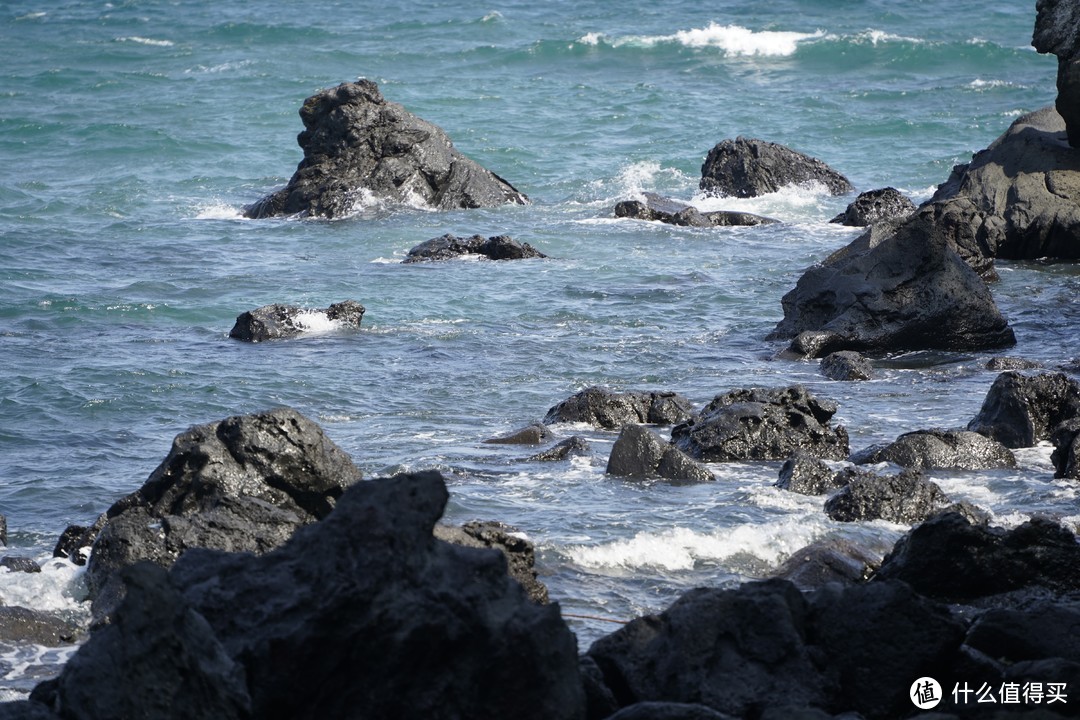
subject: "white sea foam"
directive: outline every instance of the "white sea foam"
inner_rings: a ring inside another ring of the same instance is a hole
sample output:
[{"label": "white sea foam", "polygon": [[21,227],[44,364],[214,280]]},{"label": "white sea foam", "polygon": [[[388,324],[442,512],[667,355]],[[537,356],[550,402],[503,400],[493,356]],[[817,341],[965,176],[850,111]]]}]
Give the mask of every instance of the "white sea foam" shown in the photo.
[{"label": "white sea foam", "polygon": [[993,79],[995,80],[984,80],[978,78],[969,83],[969,87],[976,90],[983,90],[1007,87],[1017,87],[1015,84],[1008,81]]},{"label": "white sea foam", "polygon": [[328,318],[325,312],[305,310],[297,314],[294,319],[296,325],[303,329],[304,332],[315,334],[333,332],[341,327],[341,322]]},{"label": "white sea foam", "polygon": [[762,215],[790,222],[819,220],[823,213],[829,212],[827,206],[832,199],[832,194],[824,184],[817,182],[786,186],[775,192],[751,198],[719,197],[698,193],[689,202],[701,212],[708,212],[724,210],[746,212]]},{"label": "white sea foam", "polygon": [[889,33],[875,29],[870,29],[854,36],[853,41],[857,43],[868,43],[875,46],[886,43],[904,43],[921,44],[925,42],[921,39]]},{"label": "white sea foam", "polygon": [[579,38],[578,42],[587,45],[609,44],[614,47],[628,46],[647,47],[669,44],[676,44],[695,49],[713,48],[721,50],[726,56],[765,56],[778,57],[793,55],[801,42],[825,37],[825,33],[819,30],[812,33],[767,30],[758,32],[738,25],[721,25],[712,21],[707,27],[678,31],[670,35],[608,37],[598,32],[591,32]]},{"label": "white sea foam", "polygon": [[484,15],[481,19],[481,22],[486,23],[498,21],[503,19],[503,15],[497,10],[494,10]]},{"label": "white sea foam", "polygon": [[117,37],[116,42],[131,42],[145,45],[163,47],[170,47],[174,45],[172,41],[149,38],[138,36]]},{"label": "white sea foam", "polygon": [[196,212],[196,219],[221,220],[245,219],[241,208],[233,206],[220,202],[215,202],[197,207]]},{"label": "white sea foam", "polygon": [[590,32],[578,39],[577,42],[585,45],[598,46],[605,37],[602,33],[594,32]]},{"label": "white sea foam", "polygon": [[44,562],[40,573],[23,573],[0,569],[0,605],[26,607],[45,612],[61,612],[80,615],[86,613],[85,602],[87,592],[83,580],[84,568],[62,559],[49,559]]}]

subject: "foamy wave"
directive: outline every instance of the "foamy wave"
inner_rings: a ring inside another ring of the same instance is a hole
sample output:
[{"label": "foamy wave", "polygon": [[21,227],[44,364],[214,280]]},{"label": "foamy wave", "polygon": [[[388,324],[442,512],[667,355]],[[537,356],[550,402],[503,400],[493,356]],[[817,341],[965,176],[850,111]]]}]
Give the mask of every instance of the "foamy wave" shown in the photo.
[{"label": "foamy wave", "polygon": [[481,19],[481,22],[486,23],[499,21],[503,19],[503,15],[497,10],[494,10],[484,15]]},{"label": "foamy wave", "polygon": [[83,580],[85,569],[65,560],[52,559],[44,562],[40,573],[23,573],[0,569],[0,605],[29,607],[44,612],[59,612],[80,615],[88,613],[84,605],[87,593]]},{"label": "foamy wave", "polygon": [[138,36],[128,36],[116,38],[116,42],[130,42],[152,46],[166,47],[170,47],[174,45],[173,41],[155,39]]},{"label": "foamy wave", "polygon": [[976,90],[983,90],[1007,87],[1016,87],[1016,85],[1008,81],[1000,80],[984,80],[978,78],[969,83],[969,87]]},{"label": "foamy wave", "polygon": [[198,208],[196,214],[196,219],[224,220],[245,219],[241,208],[228,205],[224,203],[211,203]]},{"label": "foamy wave", "polygon": [[692,49],[715,48],[730,56],[788,56],[794,54],[801,42],[825,37],[823,30],[810,33],[786,31],[756,31],[737,25],[721,25],[713,22],[706,27],[680,31],[670,35],[650,36],[630,36],[611,38],[599,33],[588,33],[577,41],[583,44],[590,45],[609,44],[614,47],[628,46],[651,47],[664,44],[678,44]]},{"label": "foamy wave", "polygon": [[857,43],[868,43],[875,46],[885,43],[894,42],[921,44],[926,41],[916,38],[888,33],[880,30],[871,29],[854,36],[853,41]]},{"label": "foamy wave", "polygon": [[750,198],[720,197],[699,193],[690,200],[691,204],[702,212],[726,210],[752,213],[790,222],[802,220],[817,220],[823,214],[829,213],[834,198],[826,185],[817,182],[786,186],[776,192]]},{"label": "foamy wave", "polygon": [[685,571],[693,569],[698,562],[720,562],[738,555],[749,555],[771,566],[777,565],[797,550],[812,542],[825,532],[825,526],[805,522],[803,518],[794,517],[770,523],[744,525],[703,534],[686,528],[675,528],[659,532],[642,532],[627,540],[620,540],[597,546],[579,546],[568,549],[573,562],[587,568],[619,568],[624,569],[655,568],[670,571]]},{"label": "foamy wave", "polygon": [[295,324],[305,332],[315,334],[332,332],[342,327],[342,322],[328,318],[324,311],[306,310],[297,314],[294,319]]}]

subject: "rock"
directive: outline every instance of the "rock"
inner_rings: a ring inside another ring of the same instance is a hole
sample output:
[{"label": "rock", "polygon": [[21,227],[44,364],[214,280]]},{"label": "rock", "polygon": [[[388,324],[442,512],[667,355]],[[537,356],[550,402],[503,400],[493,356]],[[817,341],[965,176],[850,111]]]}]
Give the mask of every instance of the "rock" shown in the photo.
[{"label": "rock", "polygon": [[107,518],[93,548],[86,574],[96,616],[101,618],[115,607],[123,587],[117,574],[121,568],[147,558],[166,567],[189,548],[206,547],[238,552],[264,553],[283,543],[300,527],[327,516],[345,489],[362,476],[347,454],[325,436],[320,427],[293,409],[281,408],[192,427],[176,437],[168,455],[140,489],[116,502],[106,513]]},{"label": "rock", "polygon": [[833,218],[830,222],[857,227],[868,226],[878,222],[904,218],[916,210],[916,204],[893,187],[862,192],[842,213]]},{"label": "rock", "polygon": [[873,580],[901,579],[921,594],[945,602],[964,602],[1027,588],[1039,588],[1052,593],[1066,593],[1080,590],[1080,547],[1074,534],[1053,521],[1036,517],[1012,530],[971,524],[967,519],[957,514],[945,514],[936,516],[909,531],[885,558]]},{"label": "rock", "polygon": [[490,521],[483,522],[473,521],[458,527],[440,524],[435,525],[433,532],[436,538],[460,546],[500,550],[505,557],[509,574],[522,585],[531,601],[543,604],[550,602],[547,587],[539,580],[535,565],[535,545],[517,529],[500,522]]},{"label": "rock", "polygon": [[858,353],[851,351],[840,351],[829,354],[820,361],[820,369],[823,375],[830,379],[840,381],[851,381],[868,380],[873,377],[873,367],[870,361]]},{"label": "rock", "polygon": [[1068,0],[1039,0],[1036,4],[1037,14],[1032,44],[1039,53],[1053,53],[1058,59],[1058,65],[1056,110],[1065,120],[1070,146],[1080,149],[1080,34],[1077,29],[1080,25],[1080,8]]},{"label": "rock", "polygon": [[799,449],[821,458],[840,460],[848,455],[848,436],[844,427],[828,428],[827,423],[837,410],[835,403],[815,397],[800,386],[776,389],[755,388],[734,390],[718,396],[695,417],[673,428],[672,443],[692,457],[709,462],[753,460],[783,460]]},{"label": "rock", "polygon": [[587,456],[591,451],[591,447],[585,438],[575,435],[560,442],[546,450],[529,457],[526,461],[539,462],[554,462],[561,461],[574,456]]},{"label": "rock", "polygon": [[91,526],[70,525],[62,533],[53,552],[53,556],[67,559],[76,565],[83,566],[89,558],[91,547],[109,518],[103,512]]},{"label": "rock", "polygon": [[1045,373],[1034,375],[1026,375],[1013,371],[1000,374],[990,388],[979,412],[968,425],[968,429],[993,439],[1011,448],[1030,447],[1049,438],[1054,428],[1064,421],[1080,415],[1080,383],[1061,373]]},{"label": "rock", "polygon": [[628,218],[667,223],[679,226],[701,227],[753,226],[778,223],[778,220],[750,213],[735,211],[720,211],[702,212],[690,205],[649,193],[645,193],[646,202],[633,200],[620,202],[615,206],[614,215],[618,218]]},{"label": "rock", "polygon": [[[884,352],[930,349],[961,351],[1003,347],[1016,343],[1013,333],[997,308],[984,281],[948,247],[945,238],[929,219],[918,213],[899,227],[889,223],[876,224],[845,248],[803,274],[795,288],[782,297],[784,316],[768,338],[789,339],[807,331],[828,332],[819,352],[827,353],[837,350]],[[798,352],[794,342],[790,351]]]},{"label": "rock", "polygon": [[459,152],[442,129],[409,113],[399,104],[385,101],[374,81],[363,79],[325,90],[306,99],[300,111],[305,130],[296,138],[305,155],[287,186],[244,209],[247,218],[293,215],[333,218],[351,214],[359,201],[368,198],[406,204],[421,203],[430,208],[444,210],[528,203],[527,198],[507,182]]},{"label": "rock", "polygon": [[60,716],[55,714],[43,705],[29,700],[23,701],[10,701],[0,703],[0,720],[60,720]]},{"label": "rock", "polygon": [[830,583],[857,584],[866,580],[880,563],[880,558],[866,549],[850,541],[837,538],[830,538],[807,545],[794,553],[774,572],[773,577],[790,581],[802,591],[816,590]]},{"label": "rock", "polygon": [[0,514],[0,545],[7,546],[7,521],[4,515]]},{"label": "rock", "polygon": [[869,464],[888,462],[910,469],[947,469],[968,470],[1016,467],[1016,459],[1012,452],[999,442],[970,431],[933,429],[916,431],[902,434],[891,444],[873,447],[852,456],[851,461],[856,464]]},{"label": "rock", "polygon": [[1051,460],[1055,468],[1055,477],[1060,478],[1080,479],[1080,436],[1080,418],[1073,418],[1058,425],[1055,429],[1051,438],[1055,448],[1051,455]]},{"label": "rock", "polygon": [[280,304],[272,304],[245,312],[238,316],[229,336],[242,341],[254,342],[295,337],[307,331],[331,329],[342,329],[359,330],[365,307],[351,299],[331,305],[325,309],[312,309]]},{"label": "rock", "polygon": [[17,606],[0,606],[0,643],[34,644],[49,647],[56,647],[73,644],[79,639],[82,633],[78,626],[71,621],[54,614]]},{"label": "rock", "polygon": [[853,187],[847,179],[821,161],[775,143],[738,136],[734,141],[725,139],[709,151],[702,167],[702,178],[698,186],[708,194],[748,198],[775,192],[786,186],[821,183],[835,196],[853,191]]},{"label": "rock", "polygon": [[134,585],[111,625],[93,634],[52,685],[34,697],[70,717],[148,717],[156,705],[172,699],[177,708],[158,717],[341,718],[345,717],[582,719],[585,703],[575,641],[555,605],[537,605],[507,574],[503,553],[452,545],[435,539],[431,533],[449,498],[442,476],[428,471],[352,485],[328,517],[297,532],[286,545],[261,556],[205,550],[187,552],[168,573],[141,565],[131,576]]},{"label": "rock", "polygon": [[1010,665],[1020,662],[1050,658],[1060,658],[1080,664],[1080,637],[1069,629],[1080,627],[1080,605],[1075,602],[1036,600],[1021,610],[1010,608],[993,608],[978,617],[969,629],[965,644],[991,658]]},{"label": "rock", "polygon": [[649,392],[641,391],[615,392],[599,387],[590,387],[570,397],[549,410],[544,420],[544,424],[567,423],[585,423],[604,429],[615,430],[629,424],[642,424],[669,425],[687,420],[693,411],[689,401],[676,393],[667,391]]},{"label": "rock", "polygon": [[488,439],[483,441],[486,444],[538,445],[548,441],[555,435],[543,423],[534,423],[526,427],[513,432],[507,435]]},{"label": "rock", "polygon": [[650,478],[659,477],[680,483],[708,482],[715,479],[711,472],[662,439],[649,429],[640,425],[624,425],[613,447],[606,470],[608,474],[632,478]]},{"label": "rock", "polygon": [[411,249],[406,257],[402,262],[407,264],[411,263],[446,260],[468,255],[477,255],[493,260],[504,260],[548,257],[529,244],[520,242],[504,235],[485,238],[478,234],[467,238],[446,234],[427,241]]},{"label": "rock", "polygon": [[880,519],[899,524],[913,524],[925,520],[950,501],[936,484],[926,479],[919,472],[905,470],[898,475],[882,476],[867,473],[854,476],[846,486],[826,501],[825,512],[834,520],[843,522],[870,521]]},{"label": "rock", "polygon": [[6,568],[10,572],[35,573],[41,572],[41,568],[36,561],[28,557],[14,556],[5,556],[0,559],[0,567]]},{"label": "rock", "polygon": [[1044,366],[1040,362],[1022,358],[1010,357],[999,357],[989,359],[985,366],[987,370],[1000,372],[1010,370],[1040,369]]},{"label": "rock", "polygon": [[846,482],[839,479],[839,474],[822,460],[801,449],[796,451],[789,457],[785,461],[779,472],[779,478],[776,484],[778,488],[807,495],[820,495],[843,486]]},{"label": "rock", "polygon": [[734,720],[731,716],[717,712],[703,705],[687,703],[657,702],[641,702],[622,709],[616,713],[609,716],[606,720]]}]

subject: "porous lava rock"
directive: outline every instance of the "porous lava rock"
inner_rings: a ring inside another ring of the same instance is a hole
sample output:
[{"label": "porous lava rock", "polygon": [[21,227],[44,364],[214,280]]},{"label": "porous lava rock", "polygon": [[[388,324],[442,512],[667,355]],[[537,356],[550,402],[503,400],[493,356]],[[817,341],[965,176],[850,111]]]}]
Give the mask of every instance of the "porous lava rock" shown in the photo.
[{"label": "porous lava rock", "polygon": [[856,227],[864,227],[879,222],[906,217],[916,210],[916,206],[910,199],[894,188],[885,188],[863,192],[842,212],[829,222]]},{"label": "porous lava rock", "polygon": [[741,136],[733,140],[728,139],[720,142],[709,151],[702,166],[699,187],[709,195],[748,198],[775,192],[787,186],[814,183],[822,184],[834,195],[842,195],[855,189],[847,179],[822,161],[776,143]]},{"label": "porous lava rock", "polygon": [[307,331],[326,328],[359,330],[366,308],[354,300],[347,300],[322,309],[314,309],[282,304],[267,305],[240,314],[229,334],[231,338],[244,341],[255,342],[295,337]]},{"label": "porous lava rock", "polygon": [[634,391],[618,392],[594,386],[577,393],[549,409],[544,419],[544,424],[569,423],[585,423],[602,429],[617,430],[628,424],[638,424],[671,425],[688,419],[692,413],[692,406],[688,400],[675,392],[667,391]]},{"label": "porous lava rock", "polygon": [[1080,383],[1061,372],[1040,373],[1032,375],[1014,371],[1008,371],[999,375],[991,386],[978,413],[967,426],[969,430],[982,434],[1012,448],[1030,447],[1050,437],[1055,428],[1064,421],[1080,416]]},{"label": "porous lava rock", "polygon": [[532,601],[543,604],[550,602],[547,588],[539,578],[535,566],[536,558],[535,545],[518,529],[497,521],[471,521],[459,526],[436,524],[433,531],[435,537],[446,542],[467,547],[498,549],[504,555],[510,576],[520,583]]},{"label": "porous lava rock", "polygon": [[454,259],[465,256],[478,256],[493,260],[506,260],[548,257],[529,244],[520,242],[506,235],[493,236],[486,238],[481,235],[474,235],[468,238],[446,234],[427,241],[411,249],[406,257],[402,262],[406,264]]},{"label": "porous lava rock", "polygon": [[890,462],[905,468],[918,469],[946,469],[971,470],[1016,467],[1016,459],[1012,452],[1000,442],[971,431],[930,429],[915,431],[900,435],[895,441],[887,445],[871,447],[852,456],[851,461],[857,464]]},{"label": "porous lava rock", "polygon": [[840,522],[871,521],[880,519],[899,524],[912,524],[923,521],[948,504],[949,500],[936,483],[928,480],[917,471],[905,470],[897,475],[885,476],[869,473],[857,473],[849,476],[849,481],[841,490],[826,501],[825,510],[829,517]]},{"label": "porous lava rock", "polygon": [[842,381],[855,381],[868,380],[873,377],[873,366],[870,360],[855,351],[838,351],[829,354],[821,360],[819,367],[823,375],[831,380]]}]

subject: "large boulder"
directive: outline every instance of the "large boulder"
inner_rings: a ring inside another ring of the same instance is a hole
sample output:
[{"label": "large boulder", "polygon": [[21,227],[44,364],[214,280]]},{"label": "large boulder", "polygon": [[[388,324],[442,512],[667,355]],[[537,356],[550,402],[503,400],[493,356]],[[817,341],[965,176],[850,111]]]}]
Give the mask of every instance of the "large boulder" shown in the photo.
[{"label": "large boulder", "polygon": [[1080,7],[1070,0],[1036,0],[1037,14],[1032,44],[1039,53],[1053,53],[1058,59],[1057,90],[1056,110],[1065,120],[1070,146],[1080,149],[1080,29]]},{"label": "large boulder", "polygon": [[471,255],[487,258],[491,260],[502,260],[536,258],[548,257],[529,244],[520,242],[505,235],[495,236],[486,238],[478,234],[467,238],[446,234],[427,241],[411,249],[402,263],[412,263],[445,260]]},{"label": "large boulder", "polygon": [[[898,226],[886,222],[872,226],[863,235],[819,265],[808,269],[782,300],[784,316],[770,335],[770,339],[794,339],[791,351],[813,350],[815,357],[838,350],[885,352],[926,349],[969,350],[1009,346],[1015,343],[1015,336],[998,309],[984,281],[948,246],[946,239],[929,218],[920,213]],[[798,340],[801,333],[816,333],[815,342],[808,346]]]},{"label": "large boulder", "polygon": [[724,140],[710,150],[702,166],[699,187],[709,195],[748,198],[775,192],[788,185],[822,184],[834,195],[841,195],[852,191],[853,187],[847,179],[821,161],[776,143],[739,136],[734,140]]},{"label": "large boulder", "polygon": [[634,200],[622,201],[616,205],[614,211],[615,217],[655,221],[681,226],[701,227],[752,226],[777,223],[777,220],[750,213],[737,211],[712,211],[702,212],[690,205],[649,193],[645,193],[645,202]]},{"label": "large boulder", "polygon": [[1043,440],[1049,439],[1055,428],[1064,421],[1080,416],[1080,384],[1063,373],[1045,373],[1029,375],[1009,370],[999,375],[990,388],[979,412],[968,425],[968,429],[993,439],[1011,448],[1031,447]]},{"label": "large boulder", "polygon": [[359,329],[365,309],[359,302],[347,300],[322,309],[314,309],[282,304],[272,304],[239,314],[229,335],[232,339],[254,342],[295,337],[305,332],[350,329]]},{"label": "large boulder", "polygon": [[286,187],[245,208],[245,216],[253,218],[290,215],[336,218],[353,212],[359,200],[371,199],[417,204],[440,210],[499,206],[508,203],[526,204],[527,198],[507,182],[459,152],[442,129],[408,112],[399,104],[386,101],[374,82],[364,79],[330,88],[306,99],[300,111],[305,130],[296,138],[305,155]]},{"label": "large boulder", "polygon": [[632,424],[623,427],[612,448],[606,470],[608,474],[624,477],[642,479],[659,477],[677,483],[709,482],[715,479],[710,471],[684,454],[681,450],[664,441],[655,433],[646,427]]},{"label": "large boulder", "polygon": [[903,218],[916,210],[915,204],[899,191],[891,187],[863,192],[842,212],[829,222],[858,227],[868,226],[879,222]]},{"label": "large boulder", "polygon": [[287,544],[264,556],[197,549],[184,555],[169,573],[145,564],[128,571],[129,592],[110,625],[93,634],[56,679],[39,686],[31,697],[69,718],[115,717],[330,718],[507,718],[584,720],[584,697],[575,641],[555,605],[537,605],[507,574],[504,556],[498,551],[460,547],[437,540],[431,533],[449,498],[443,478],[438,473],[417,473],[358,483],[341,496],[334,511],[322,521],[300,530]]},{"label": "large boulder", "polygon": [[846,459],[849,449],[847,431],[842,427],[830,428],[827,424],[837,410],[835,403],[815,397],[799,386],[775,389],[755,388],[734,390],[717,396],[696,416],[672,429],[672,443],[692,457],[709,462],[756,460],[784,460],[797,450],[801,449],[817,457],[838,460]]},{"label": "large boulder", "polygon": [[874,446],[853,455],[851,461],[857,464],[890,462],[905,468],[918,469],[948,469],[969,470],[1017,467],[1016,459],[1012,452],[1000,442],[971,431],[934,429],[914,431],[900,435],[894,442],[883,446]]},{"label": "large boulder", "polygon": [[889,522],[909,525],[923,521],[947,505],[949,501],[938,485],[926,479],[917,471],[905,470],[898,475],[884,476],[868,473],[857,473],[849,476],[849,482],[825,503],[825,512],[834,520],[842,522],[869,521],[881,519]]},{"label": "large boulder", "polygon": [[608,430],[617,430],[628,424],[638,424],[671,425],[688,419],[692,413],[692,406],[687,399],[676,393],[668,391],[638,391],[616,392],[600,387],[590,387],[551,407],[543,420],[545,424],[566,423],[584,423]]}]

